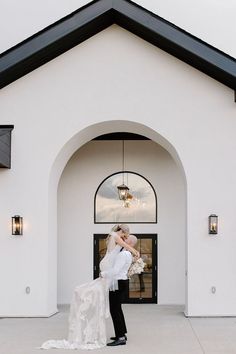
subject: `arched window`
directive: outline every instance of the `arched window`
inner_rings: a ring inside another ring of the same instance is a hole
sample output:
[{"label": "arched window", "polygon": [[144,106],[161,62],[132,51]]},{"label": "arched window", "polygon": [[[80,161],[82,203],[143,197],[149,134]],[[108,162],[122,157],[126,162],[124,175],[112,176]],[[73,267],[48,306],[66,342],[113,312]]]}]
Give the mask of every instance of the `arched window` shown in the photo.
[{"label": "arched window", "polygon": [[[101,182],[95,194],[94,205],[94,223],[157,223],[157,200],[155,190],[148,180],[142,176],[136,173],[128,171],[118,172],[109,176]],[[129,190],[128,198],[124,200],[119,199],[117,186],[121,185],[123,183],[123,179]]]}]

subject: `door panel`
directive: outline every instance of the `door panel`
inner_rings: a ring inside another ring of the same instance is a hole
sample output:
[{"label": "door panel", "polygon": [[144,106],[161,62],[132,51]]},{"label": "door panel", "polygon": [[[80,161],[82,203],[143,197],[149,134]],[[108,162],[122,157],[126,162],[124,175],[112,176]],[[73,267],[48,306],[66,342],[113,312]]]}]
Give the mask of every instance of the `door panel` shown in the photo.
[{"label": "door panel", "polygon": [[[129,282],[129,293],[125,302],[126,303],[157,303],[157,234],[134,234],[138,238],[138,242],[135,248],[139,251],[142,258],[146,265],[143,273],[133,275]],[[94,279],[99,276],[99,263],[104,256],[106,252],[106,244],[105,240],[108,235],[100,234],[94,234]]]}]

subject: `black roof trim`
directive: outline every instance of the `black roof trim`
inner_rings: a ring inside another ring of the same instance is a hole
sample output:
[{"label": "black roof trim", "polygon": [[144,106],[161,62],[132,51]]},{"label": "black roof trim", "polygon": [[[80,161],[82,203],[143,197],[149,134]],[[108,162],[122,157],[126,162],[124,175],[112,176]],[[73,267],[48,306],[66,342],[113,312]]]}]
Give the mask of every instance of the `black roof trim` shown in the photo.
[{"label": "black roof trim", "polygon": [[8,50],[0,55],[0,89],[70,49],[104,29],[115,23],[135,34],[179,59],[185,62],[236,91],[236,59],[217,49],[144,8],[129,0],[95,0],[82,7],[76,11],[51,25]]}]

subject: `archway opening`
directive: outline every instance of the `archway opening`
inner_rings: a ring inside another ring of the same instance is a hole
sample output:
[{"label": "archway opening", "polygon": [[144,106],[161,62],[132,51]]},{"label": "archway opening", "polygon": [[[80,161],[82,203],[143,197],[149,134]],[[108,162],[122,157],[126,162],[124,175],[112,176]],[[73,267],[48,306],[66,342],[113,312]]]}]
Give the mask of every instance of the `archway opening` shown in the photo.
[{"label": "archway opening", "polygon": [[[88,179],[84,179],[86,185],[87,185],[89,175],[94,182],[94,189],[89,188],[95,193],[98,186],[102,179],[100,175],[95,178],[97,169],[96,168],[92,171],[92,167],[95,167],[90,158],[86,157],[86,154],[94,157],[98,163],[98,156],[104,159],[104,155],[109,150],[110,160],[116,162],[116,145],[110,142],[110,148],[113,144],[113,149],[107,149],[107,144],[105,143],[100,144],[101,152],[98,151],[98,146],[94,146],[99,142],[90,141],[97,136],[98,130],[100,135],[113,132],[124,131],[140,134],[141,130],[143,135],[144,135],[150,139],[150,141],[143,141],[139,149],[145,151],[142,144],[151,145],[147,148],[152,152],[153,158],[157,151],[154,153],[154,145],[159,152],[159,161],[161,161],[163,165],[159,170],[162,177],[159,176],[159,180],[154,178],[156,185],[161,179],[167,183],[165,187],[160,188],[162,191],[164,201],[164,195],[168,192],[168,196],[166,195],[167,204],[161,203],[162,207],[162,216],[160,221],[158,224],[150,225],[150,230],[158,230],[159,237],[162,236],[162,245],[159,249],[160,262],[163,263],[161,258],[170,260],[172,255],[171,250],[172,250],[180,246],[182,250],[177,252],[174,258],[169,264],[172,264],[172,269],[177,268],[182,261],[181,272],[182,295],[178,298],[184,299],[185,307],[187,306],[186,287],[185,271],[186,247],[186,182],[184,170],[178,154],[172,145],[165,139],[156,132],[149,128],[137,123],[124,121],[120,122],[114,121],[112,122],[103,122],[87,128],[81,131],[73,137],[64,146],[58,155],[53,167],[50,180],[49,196],[51,205],[54,205],[54,213],[52,214],[53,208],[49,208],[51,213],[50,222],[50,227],[52,239],[50,241],[51,264],[49,269],[50,275],[50,279],[51,293],[49,301],[49,306],[54,304],[54,309],[57,303],[57,296],[59,303],[68,303],[67,296],[57,293],[56,274],[57,251],[55,253],[57,241],[57,217],[56,213],[57,205],[57,188],[56,188],[59,182],[58,197],[58,210],[60,214],[58,220],[60,219],[58,233],[70,235],[74,234],[73,230],[68,230],[69,223],[62,226],[64,218],[77,221],[77,225],[81,225],[82,234],[74,237],[76,239],[70,240],[64,236],[64,242],[67,242],[67,249],[68,247],[68,243],[72,246],[74,250],[79,250],[83,249],[83,254],[85,254],[90,265],[90,269],[86,272],[84,272],[84,262],[78,254],[77,255],[80,260],[80,264],[74,264],[75,268],[79,269],[79,276],[76,276],[76,279],[70,279],[70,285],[62,283],[64,282],[59,281],[64,288],[69,290],[68,293],[71,297],[71,288],[75,285],[92,279],[92,264],[93,260],[92,247],[92,239],[88,240],[98,230],[96,224],[93,223],[93,219],[88,229],[88,234],[86,234],[86,224],[83,225],[78,222],[78,208],[77,211],[77,215],[72,213],[73,207],[71,204],[71,195],[74,195],[74,200],[79,200],[75,196],[73,184],[70,184],[70,199],[65,187],[66,183],[71,179],[76,179],[75,169],[73,173],[73,169],[76,165],[78,167],[77,171],[83,171],[81,178],[85,178],[86,174]],[[159,281],[159,291],[164,293],[160,294],[161,301],[158,303],[171,303],[171,299],[166,299],[164,294],[167,290],[164,290],[166,286],[164,279],[168,277],[167,272],[162,272],[162,274],[158,281]],[[80,200],[80,211],[90,209],[93,215],[93,197],[87,205],[81,204],[81,200],[85,200],[80,193],[79,202]],[[138,145],[137,141],[135,142],[130,142],[130,161],[137,164],[137,160],[135,163],[135,156],[134,152]],[[67,195],[67,201],[72,207],[72,209],[67,209],[67,212],[60,210],[60,205],[69,206],[65,201],[65,195]],[[102,225],[99,225],[99,231],[107,233],[109,230],[106,224]],[[173,181],[175,181],[175,189],[178,193],[174,195],[169,186],[173,186]],[[73,260],[72,263],[68,265],[67,271],[71,271],[71,275],[73,272]],[[167,172],[169,167],[172,170],[168,172],[169,180],[166,179],[166,175],[162,173],[165,169]],[[176,282],[170,281],[176,289],[181,287]],[[151,172],[147,172],[147,166],[144,164],[143,168],[146,172],[143,174],[146,176]],[[173,210],[170,206],[171,202],[170,198],[173,198],[173,195],[175,200],[174,204],[172,203]],[[183,235],[181,242],[176,235],[178,233]],[[114,165],[109,165],[110,171],[114,173]],[[182,204],[182,210],[179,206],[174,212],[175,207],[180,204],[180,199]],[[139,230],[144,231],[144,226],[139,224]],[[64,182],[64,192],[61,192],[61,186]],[[167,230],[169,222],[171,230],[167,232],[163,230]],[[134,232],[138,231],[137,225],[134,225]],[[168,265],[162,264],[161,267],[167,269]],[[176,187],[176,180],[180,181],[177,189]],[[176,221],[179,226],[173,230],[174,225],[176,225]],[[132,169],[137,172],[137,167],[133,166]],[[164,246],[166,250],[165,253],[161,252]],[[172,243],[170,248],[171,232],[172,234]],[[151,169],[153,170],[153,161],[151,161]],[[64,249],[66,248],[62,245],[58,247]],[[83,189],[86,192],[86,187],[84,184]],[[156,172],[152,171],[154,177]],[[169,234],[168,238],[163,236]],[[83,238],[87,240],[84,244]],[[138,154],[139,158],[138,159],[140,162],[140,154]],[[88,171],[88,167],[91,168],[90,172]],[[148,163],[148,159],[145,159],[146,163]],[[61,257],[59,254],[59,259],[63,259]],[[169,269],[169,274],[171,273],[171,269]],[[179,215],[180,208],[182,211]],[[95,150],[97,154],[94,154]],[[175,236],[173,239],[173,233]],[[64,267],[63,263],[61,267]],[[54,287],[52,284],[54,281]],[[174,303],[180,303],[178,301]],[[110,153],[113,151],[114,154]],[[76,283],[72,283],[76,281]]]}]

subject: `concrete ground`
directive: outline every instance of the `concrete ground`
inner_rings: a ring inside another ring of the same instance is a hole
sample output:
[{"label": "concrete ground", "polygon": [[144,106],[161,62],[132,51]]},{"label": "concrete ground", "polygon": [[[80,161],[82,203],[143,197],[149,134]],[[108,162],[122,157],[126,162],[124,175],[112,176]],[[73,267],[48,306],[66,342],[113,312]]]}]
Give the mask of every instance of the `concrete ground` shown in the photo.
[{"label": "concrete ground", "polygon": [[[183,308],[180,306],[163,306],[151,304],[131,304],[123,306],[128,328],[128,340],[126,346],[108,347],[92,351],[93,353],[106,354],[123,354],[127,353],[134,354],[205,354],[236,354],[236,318],[186,318],[183,313]],[[65,339],[67,334],[68,307],[62,307],[59,313],[49,318],[0,318],[0,354],[60,354],[65,353],[69,354],[70,350],[53,349],[49,350],[43,350],[37,349],[43,342],[49,339]],[[108,336],[114,335],[110,318],[107,323],[107,328]],[[88,351],[80,350],[72,352],[86,353]]]}]

